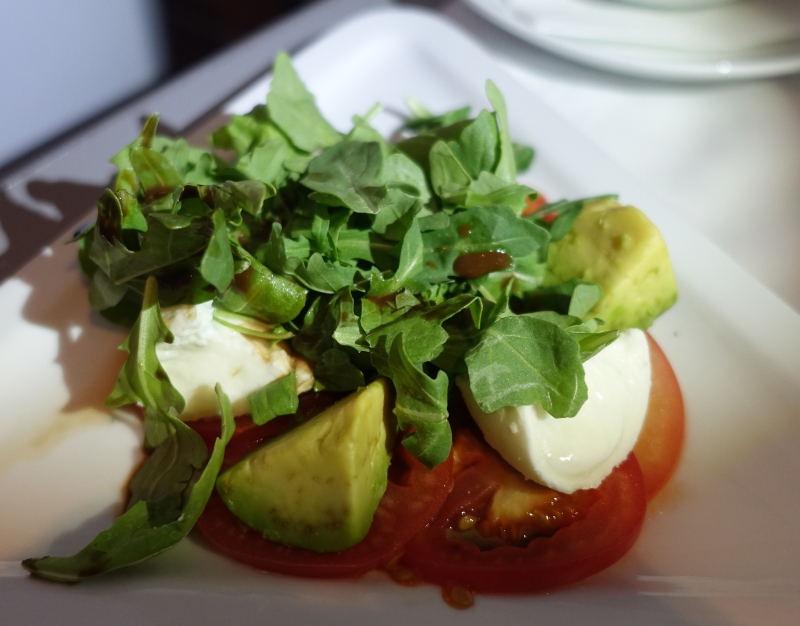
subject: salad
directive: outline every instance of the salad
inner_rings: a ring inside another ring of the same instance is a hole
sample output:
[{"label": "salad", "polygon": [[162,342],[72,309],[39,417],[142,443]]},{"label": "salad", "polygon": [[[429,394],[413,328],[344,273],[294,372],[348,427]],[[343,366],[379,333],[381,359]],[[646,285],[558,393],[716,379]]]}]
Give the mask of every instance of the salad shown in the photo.
[{"label": "salad", "polygon": [[[683,439],[683,401],[670,365],[654,341],[640,332],[676,300],[675,284],[664,243],[654,226],[636,209],[619,204],[614,196],[547,203],[515,177],[534,160],[533,149],[512,142],[503,96],[490,80],[485,88],[491,108],[471,117],[469,107],[435,115],[410,99],[410,115],[391,144],[369,125],[379,106],[355,118],[346,135],[327,123],[285,54],[277,56],[268,101],[214,132],[211,151],[156,134],[158,116],[150,116],[138,138],[111,159],[119,169],[114,187],[99,197],[97,221],[76,236],[92,307],[131,332],[121,349],[130,353],[106,405],[141,407],[148,457],[131,480],[129,509],[84,549],[72,556],[29,559],[22,564],[36,577],[70,583],[144,560],[173,546],[196,526],[217,549],[265,570],[304,576],[355,577],[381,567],[402,583],[438,583],[453,605],[469,605],[472,592],[511,593],[538,591],[580,580],[614,563],[633,545],[643,521],[646,503],[667,481],[677,462]],[[593,440],[588,472],[572,481],[572,451],[553,466],[543,450],[565,439],[564,424]],[[625,383],[614,392],[599,381],[609,365]],[[611,429],[613,445],[599,454],[593,433]],[[596,395],[618,398],[598,408]]]}]

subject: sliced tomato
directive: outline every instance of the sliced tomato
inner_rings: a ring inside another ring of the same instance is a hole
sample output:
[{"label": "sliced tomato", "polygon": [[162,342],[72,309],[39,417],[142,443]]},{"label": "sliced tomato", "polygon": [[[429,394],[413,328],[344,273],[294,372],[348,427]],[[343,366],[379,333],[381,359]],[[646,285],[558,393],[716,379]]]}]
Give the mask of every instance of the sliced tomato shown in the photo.
[{"label": "sliced tomato", "polygon": [[[387,489],[376,511],[369,533],[358,545],[337,553],[317,553],[272,542],[239,521],[227,508],[217,494],[213,494],[197,524],[197,528],[213,546],[230,557],[264,570],[294,575],[321,578],[353,578],[392,562],[402,550],[403,546],[432,518],[444,501],[452,486],[452,458],[431,470],[427,469],[399,444],[394,453]],[[267,438],[254,427],[236,434],[229,445],[225,464],[229,465],[256,447]]]},{"label": "sliced tomato", "polygon": [[522,217],[527,216],[535,212],[540,208],[548,203],[545,197],[539,192],[536,197],[533,199],[528,198],[526,206],[522,213]]},{"label": "sliced tomato", "polygon": [[[454,454],[456,461],[453,490],[435,518],[407,544],[401,562],[423,580],[447,588],[462,587],[474,592],[495,593],[521,593],[545,590],[580,580],[606,568],[623,556],[635,542],[643,522],[646,508],[645,490],[641,472],[634,456],[630,455],[598,488],[565,495],[536,486],[542,493],[517,495],[513,493],[499,496],[510,484],[504,476],[506,466],[472,429],[459,429],[454,439]],[[532,522],[524,529],[524,514],[511,521],[498,520],[494,511],[497,499],[502,499],[501,514],[515,509],[514,499],[538,499],[541,505],[525,513]]]},{"label": "sliced tomato", "polygon": [[652,382],[648,412],[634,452],[641,468],[648,500],[652,499],[668,481],[674,472],[682,453],[685,429],[685,413],[681,390],[674,372],[666,356],[653,338],[648,335],[652,373]]}]

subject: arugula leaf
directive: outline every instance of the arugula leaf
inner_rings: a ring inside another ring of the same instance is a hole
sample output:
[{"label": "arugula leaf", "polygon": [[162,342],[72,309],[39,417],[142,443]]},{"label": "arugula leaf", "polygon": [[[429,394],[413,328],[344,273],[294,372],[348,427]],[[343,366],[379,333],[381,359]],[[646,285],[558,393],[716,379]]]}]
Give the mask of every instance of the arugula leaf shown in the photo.
[{"label": "arugula leaf", "polygon": [[573,417],[588,396],[578,342],[555,324],[529,316],[507,316],[500,319],[480,333],[479,341],[467,354],[465,358],[469,374],[470,386],[481,409],[488,413],[503,407],[540,404],[554,417]]},{"label": "arugula leaf", "polygon": [[185,408],[185,400],[169,380],[156,355],[156,344],[160,342],[172,343],[173,336],[162,319],[158,302],[158,287],[155,277],[150,276],[147,281],[140,315],[129,336],[119,348],[129,354],[112,392],[104,404],[109,407],[117,407],[132,403],[141,402],[144,406],[166,414],[173,408],[180,414]]},{"label": "arugula leaf", "polygon": [[373,142],[342,141],[324,151],[309,163],[306,175],[301,179],[301,183],[314,192],[308,197],[327,206],[345,207],[355,212],[375,214],[391,202],[388,193],[388,189],[381,177],[383,161],[380,144]]},{"label": "arugula leaf", "polygon": [[433,145],[428,156],[430,167],[431,182],[434,190],[443,200],[457,203],[465,188],[471,183],[472,179],[464,166],[454,153],[452,147],[449,143],[440,140]]},{"label": "arugula leaf", "polygon": [[512,290],[511,295],[522,298],[532,292],[540,290],[547,271],[546,261],[538,251],[532,254],[521,258],[515,258],[513,265],[506,270],[496,272],[486,277],[479,285],[480,293],[491,300],[497,301],[506,286],[511,286]]},{"label": "arugula leaf", "polygon": [[322,255],[318,253],[313,253],[306,264],[296,259],[290,259],[291,265],[288,273],[313,290],[323,293],[335,293],[352,285],[356,272],[355,268],[325,261]]},{"label": "arugula leaf", "polygon": [[601,298],[604,291],[600,285],[593,283],[582,283],[576,285],[572,293],[568,311],[568,315],[583,319]]},{"label": "arugula leaf", "polygon": [[261,145],[279,134],[277,130],[271,127],[266,105],[257,105],[248,115],[233,115],[229,123],[218,129],[209,136],[209,143],[214,147],[225,150],[233,150],[240,159],[257,146]]},{"label": "arugula leaf", "polygon": [[441,353],[442,347],[449,337],[439,321],[430,320],[421,315],[405,315],[390,323],[379,327],[366,336],[367,341],[372,349],[373,364],[375,358],[388,358],[388,353],[396,338],[402,334],[406,337],[406,353],[411,360],[416,363],[422,363],[434,360]]},{"label": "arugula leaf", "polygon": [[491,326],[499,319],[514,315],[510,308],[510,298],[514,288],[514,280],[510,279],[491,308],[482,313],[479,324],[475,324],[479,328],[486,328]]},{"label": "arugula leaf", "polygon": [[130,159],[131,165],[139,181],[139,187],[147,197],[160,196],[171,192],[183,183],[181,177],[169,159],[158,152],[138,145],[130,150]]},{"label": "arugula leaf", "polygon": [[216,209],[212,215],[212,220],[214,227],[214,233],[204,253],[199,266],[200,272],[204,279],[214,286],[220,292],[224,292],[229,288],[233,280],[234,270],[234,262],[228,235],[227,224],[222,209]]},{"label": "arugula leaf", "polygon": [[467,119],[470,112],[470,107],[466,106],[451,110],[439,115],[435,115],[426,109],[423,105],[413,98],[406,98],[406,104],[413,117],[406,122],[406,127],[410,129],[425,132],[448,126]]},{"label": "arugula leaf", "polygon": [[581,351],[580,354],[581,361],[585,363],[586,361],[594,356],[604,348],[618,338],[620,331],[616,330],[598,331],[595,327],[585,324],[568,327],[566,330],[578,343]]},{"label": "arugula leaf", "polygon": [[391,267],[397,262],[392,256],[391,251],[395,246],[393,242],[387,240],[373,232],[359,229],[344,229],[339,231],[336,243],[336,255],[339,261],[345,263],[356,259],[366,261],[378,267]]},{"label": "arugula leaf", "polygon": [[424,253],[422,237],[418,224],[415,220],[410,226],[403,240],[398,267],[389,279],[385,280],[379,277],[372,282],[369,295],[378,298],[398,291],[411,283],[419,272],[422,266]]},{"label": "arugula leaf", "polygon": [[518,173],[525,173],[531,166],[535,157],[535,151],[531,147],[513,142],[512,143],[512,147],[514,155],[516,171]]},{"label": "arugula leaf", "polygon": [[343,392],[355,390],[365,385],[365,376],[361,369],[354,365],[347,352],[340,349],[333,348],[324,352],[315,367],[314,371],[318,387],[326,390]]},{"label": "arugula leaf", "polygon": [[[382,207],[376,215],[372,225],[372,230],[384,238],[395,241],[402,239],[405,234],[411,226],[422,207],[421,203],[409,196],[395,190],[389,191],[392,202]],[[354,231],[363,233],[368,238],[367,231]]]},{"label": "arugula leaf", "polygon": [[499,140],[497,125],[492,114],[483,109],[477,117],[468,124],[463,126],[458,140],[448,142],[449,147],[472,180],[477,179],[482,172],[492,172],[497,161],[497,145]]},{"label": "arugula leaf", "polygon": [[215,174],[221,162],[209,152],[203,149],[191,146],[183,138],[173,139],[159,135],[155,135],[152,142],[152,149],[160,153],[167,158],[177,172],[181,180],[186,184],[212,184],[217,182]]},{"label": "arugula leaf", "polygon": [[161,225],[170,230],[175,230],[187,228],[191,225],[193,221],[192,216],[184,214],[154,212],[150,214],[151,219],[158,221]]},{"label": "arugula leaf", "polygon": [[275,137],[245,153],[236,163],[236,169],[245,179],[258,180],[273,186],[280,186],[286,179],[287,173],[284,167],[284,163],[292,153],[291,147],[283,137]]},{"label": "arugula leaf", "polygon": [[478,178],[470,183],[464,193],[463,205],[468,208],[480,206],[505,205],[511,207],[517,215],[521,215],[527,205],[527,197],[536,194],[535,190],[525,185],[509,184],[493,174],[482,171]]},{"label": "arugula leaf", "polygon": [[487,80],[486,87],[486,94],[494,110],[499,130],[500,142],[500,152],[496,167],[493,173],[500,178],[510,183],[516,183],[516,164],[515,153],[510,136],[507,111],[505,100],[500,91],[491,80]]},{"label": "arugula leaf", "polygon": [[420,231],[425,232],[447,228],[450,223],[449,214],[443,211],[436,212],[421,216],[418,220]]},{"label": "arugula leaf", "polygon": [[359,352],[367,350],[364,340],[364,334],[359,323],[359,318],[355,311],[355,305],[352,290],[346,288],[336,299],[333,310],[335,319],[338,320],[336,327],[332,334],[332,338],[341,346],[352,348]]},{"label": "arugula leaf", "polygon": [[[288,274],[293,266],[289,264],[289,255],[286,248],[287,243],[293,241],[283,235],[283,229],[281,223],[274,223],[271,228],[270,235],[267,243],[260,247],[257,253],[258,259],[269,269],[277,274]],[[297,259],[308,258],[308,255],[296,256],[298,255],[291,255]]]},{"label": "arugula leaf", "polygon": [[296,376],[294,370],[286,376],[270,383],[249,395],[248,400],[251,411],[253,422],[258,425],[262,425],[275,418],[282,415],[294,414],[298,410],[299,402],[296,387]]},{"label": "arugula leaf", "polygon": [[267,99],[267,106],[271,120],[286,134],[295,146],[307,152],[313,152],[321,148],[331,146],[341,140],[341,136],[325,119],[317,107],[313,96],[306,88],[293,67],[287,54],[281,53],[275,58],[272,83]]},{"label": "arugula leaf", "polygon": [[[291,245],[293,250],[297,248],[297,244],[290,239],[283,236],[280,224],[272,224],[269,242],[259,251],[266,265],[276,273],[292,277],[312,290],[322,293],[334,294],[353,285],[356,268],[336,262],[326,261],[322,254],[315,252],[305,261],[300,257],[288,254],[287,246]],[[311,233],[319,241],[321,232]]]},{"label": "arugula leaf", "polygon": [[384,157],[388,156],[390,152],[390,148],[388,144],[381,134],[370,125],[370,120],[382,110],[382,106],[376,102],[364,116],[354,115],[351,119],[353,126],[349,133],[346,136],[346,140],[351,140],[365,142],[377,142],[381,147],[381,151]]},{"label": "arugula leaf", "polygon": [[428,377],[420,366],[412,362],[404,347],[404,334],[400,334],[392,342],[388,350],[388,358],[380,358],[373,352],[373,363],[381,374],[391,379],[396,391],[395,407],[393,411],[398,420],[398,428],[403,429],[413,425],[415,433],[403,439],[403,444],[417,459],[430,468],[445,460],[449,454],[452,441],[452,436],[447,416],[448,376],[440,370],[435,378]]},{"label": "arugula leaf", "polygon": [[128,285],[118,285],[112,281],[104,271],[98,269],[91,275],[88,298],[91,306],[96,309],[102,311],[113,307],[120,303],[128,292]]},{"label": "arugula leaf", "polygon": [[407,195],[412,196],[424,204],[428,202],[431,196],[428,183],[424,171],[417,163],[401,152],[393,152],[385,157],[383,165],[383,176],[389,185]]},{"label": "arugula leaf", "polygon": [[[160,416],[176,430],[156,450],[141,469],[154,484],[146,486],[144,479],[133,478],[138,497],[156,497],[156,500],[139,499],[105,531],[101,532],[89,545],[71,557],[48,557],[24,560],[22,564],[32,575],[52,581],[74,583],[89,577],[141,562],[170,548],[187,535],[198,519],[213,491],[216,479],[222,464],[225,448],[235,428],[230,402],[218,385],[216,390],[220,403],[222,419],[222,431],[204,468],[197,478],[197,462],[201,454],[208,455],[203,440],[187,426],[167,413]],[[157,483],[167,478],[171,480],[163,486]],[[168,471],[164,471],[164,463],[169,467]]]},{"label": "arugula leaf", "polygon": [[394,298],[373,299],[367,298],[362,298],[360,302],[361,306],[360,324],[365,333],[370,333],[372,330],[390,323],[404,315],[411,307],[419,302],[415,299],[410,302],[405,302],[406,296],[402,292]]},{"label": "arugula leaf", "polygon": [[528,316],[543,320],[556,325],[565,331],[578,342],[580,349],[580,356],[581,362],[585,362],[619,337],[619,330],[601,330],[604,322],[596,317],[585,320],[571,315],[562,315],[554,311],[540,311],[524,314]]},{"label": "arugula leaf", "polygon": [[141,146],[149,148],[152,144],[156,131],[159,119],[158,114],[152,114],[147,119],[139,136],[130,144],[122,149],[110,159],[111,163],[117,166],[118,172],[115,182],[115,190],[124,190],[133,195],[136,196],[139,190],[139,182],[131,162],[130,154],[132,149]]},{"label": "arugula leaf", "polygon": [[135,278],[144,276],[175,264],[199,253],[205,249],[209,240],[210,220],[202,218],[194,219],[184,228],[169,228],[151,214],[147,219],[148,230],[140,236],[140,249],[132,252],[117,240],[111,245],[102,237],[95,237],[90,252],[90,257],[100,268],[104,269],[113,281],[118,284],[127,282]]},{"label": "arugula leaf", "polygon": [[317,297],[312,301],[304,316],[302,327],[292,341],[292,349],[299,355],[312,363],[318,362],[321,358],[323,353],[334,346],[332,336],[337,326],[337,319],[332,315],[331,308],[333,297],[327,295]]},{"label": "arugula leaf", "polygon": [[144,233],[147,229],[146,219],[136,198],[123,189],[115,193],[107,188],[101,195],[97,203],[98,212],[96,225],[101,234],[109,241],[116,239],[122,239],[124,230],[133,230]]},{"label": "arugula leaf", "polygon": [[252,180],[245,181],[227,181],[219,185],[200,186],[196,187],[201,198],[211,207],[224,210],[227,218],[238,223],[240,219],[240,212],[243,210],[250,214],[255,216],[260,213],[264,202],[267,198],[272,197],[276,194],[276,190],[273,186],[260,181]]},{"label": "arugula leaf", "polygon": [[398,337],[402,334],[405,338],[404,342],[406,355],[415,363],[421,363],[432,361],[440,354],[442,347],[448,338],[448,334],[442,326],[444,322],[470,306],[477,298],[468,294],[463,294],[449,299],[437,306],[420,308],[413,310],[374,329],[365,338],[374,351],[388,351]]},{"label": "arugula leaf", "polygon": [[130,486],[131,495],[129,509],[141,501],[147,502],[150,522],[157,526],[175,521],[187,505],[192,490],[208,460],[207,448],[196,432],[177,419],[167,414],[161,414],[156,410],[148,409],[146,417],[149,432],[159,432],[158,442],[131,481]]},{"label": "arugula leaf", "polygon": [[216,387],[222,415],[222,432],[209,458],[205,443],[198,434],[169,412],[173,407],[178,413],[183,410],[184,400],[171,384],[156,355],[156,344],[173,339],[160,314],[156,279],[150,276],[146,284],[141,313],[122,349],[130,352],[113,392],[105,404],[110,407],[139,401],[146,408],[145,425],[145,445],[153,450],[131,482],[131,504],[127,512],[117,519],[109,529],[100,533],[87,547],[70,557],[48,557],[24,560],[23,566],[35,576],[59,582],[77,582],[85,578],[137,563],[156,555],[174,545],[190,531],[202,512],[211,494],[222,463],[225,448],[235,428],[230,402],[220,387]]},{"label": "arugula leaf", "polygon": [[218,299],[218,303],[224,308],[232,312],[251,316],[270,324],[281,324],[295,318],[305,305],[307,290],[286,278],[275,274],[242,248],[237,248],[237,255],[245,261],[244,267],[234,275],[230,288]]}]

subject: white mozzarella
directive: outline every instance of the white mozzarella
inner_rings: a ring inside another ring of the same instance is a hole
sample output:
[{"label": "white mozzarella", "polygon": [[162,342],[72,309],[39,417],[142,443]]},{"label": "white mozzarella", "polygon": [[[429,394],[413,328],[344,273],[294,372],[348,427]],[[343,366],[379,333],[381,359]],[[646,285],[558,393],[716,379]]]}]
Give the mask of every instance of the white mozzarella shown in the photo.
[{"label": "white mozzarella", "polygon": [[213,320],[213,307],[211,301],[197,305],[181,305],[165,308],[161,314],[174,336],[174,343],[159,343],[156,348],[157,356],[172,383],[186,400],[186,408],[181,417],[187,420],[219,414],[219,404],[213,387],[219,382],[231,401],[234,415],[249,413],[248,395],[269,383],[284,377],[292,371],[296,371],[298,392],[307,391],[313,386],[313,374],[305,361],[291,355],[280,342],[271,345],[268,341],[240,333]]},{"label": "white mozzarella", "polygon": [[584,363],[589,397],[575,417],[555,419],[539,405],[503,408],[488,414],[479,409],[465,379],[458,383],[471,414],[481,429],[487,442],[500,453],[507,462],[529,479],[564,493],[570,493],[580,489],[597,487],[612,470],[626,458],[635,445],[647,412],[651,382],[651,366],[646,334],[639,330],[627,330],[622,332],[617,340]]}]

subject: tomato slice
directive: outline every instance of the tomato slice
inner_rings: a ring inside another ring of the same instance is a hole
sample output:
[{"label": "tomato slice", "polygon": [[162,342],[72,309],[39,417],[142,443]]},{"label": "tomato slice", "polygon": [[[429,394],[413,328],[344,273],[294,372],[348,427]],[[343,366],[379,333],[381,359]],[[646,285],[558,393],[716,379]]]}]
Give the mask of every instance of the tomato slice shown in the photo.
[{"label": "tomato slice", "polygon": [[528,197],[525,209],[523,210],[522,217],[525,217],[535,212],[540,208],[548,203],[548,202],[542,193],[538,193],[535,199],[532,200]]},{"label": "tomato slice", "polygon": [[652,499],[669,480],[678,464],[683,448],[685,429],[685,412],[681,390],[674,372],[664,353],[654,339],[648,334],[652,373],[652,383],[648,411],[634,451],[642,471],[648,501]]},{"label": "tomato slice", "polygon": [[[217,494],[213,494],[197,524],[197,528],[213,546],[230,557],[264,570],[293,575],[320,578],[355,578],[393,561],[408,541],[433,517],[444,501],[452,486],[452,458],[431,470],[427,469],[399,444],[394,453],[387,489],[375,513],[370,531],[360,543],[346,550],[335,553],[317,553],[272,542],[245,525],[229,511]],[[229,445],[225,464],[230,465],[269,437],[256,427],[246,429],[236,434]]]},{"label": "tomato slice", "polygon": [[[469,429],[459,429],[454,439],[454,454],[456,461],[453,490],[435,518],[407,544],[401,562],[423,580],[448,588],[459,586],[475,592],[492,593],[522,593],[550,589],[580,580],[606,568],[623,556],[634,544],[644,520],[646,505],[644,483],[636,458],[631,454],[597,489],[580,491],[569,495],[555,493],[538,515],[544,522],[530,534],[510,532],[512,543],[503,532],[497,533],[503,545],[481,545],[461,530],[477,520],[490,527],[496,523],[489,514],[506,481],[498,464],[503,463],[480,437]],[[527,511],[532,520],[537,517],[537,511]]]}]

